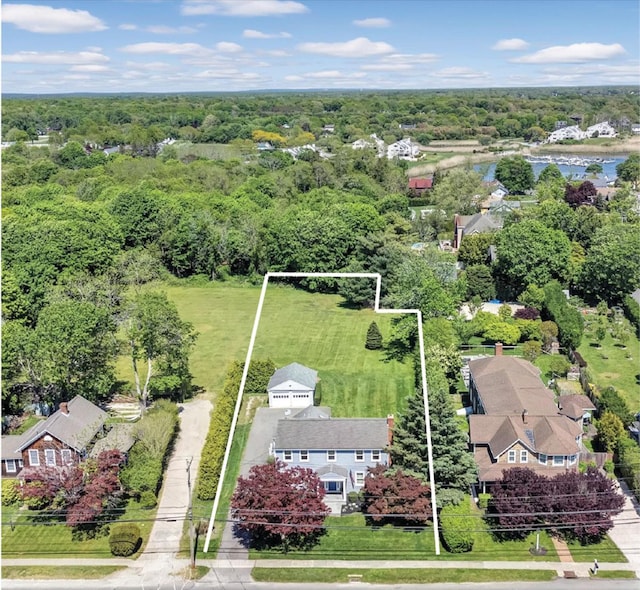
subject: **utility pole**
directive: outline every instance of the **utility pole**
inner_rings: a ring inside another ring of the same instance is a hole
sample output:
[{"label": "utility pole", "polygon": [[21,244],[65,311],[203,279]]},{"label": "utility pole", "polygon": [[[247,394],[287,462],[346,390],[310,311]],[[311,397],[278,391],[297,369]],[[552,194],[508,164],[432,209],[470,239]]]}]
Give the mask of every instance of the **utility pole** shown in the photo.
[{"label": "utility pole", "polygon": [[191,475],[190,470],[193,459],[193,457],[186,459],[186,464],[188,492],[188,511],[187,515],[189,519],[189,529],[190,551],[190,566],[194,570],[196,561],[195,556],[195,534],[193,520],[192,498],[191,485]]}]

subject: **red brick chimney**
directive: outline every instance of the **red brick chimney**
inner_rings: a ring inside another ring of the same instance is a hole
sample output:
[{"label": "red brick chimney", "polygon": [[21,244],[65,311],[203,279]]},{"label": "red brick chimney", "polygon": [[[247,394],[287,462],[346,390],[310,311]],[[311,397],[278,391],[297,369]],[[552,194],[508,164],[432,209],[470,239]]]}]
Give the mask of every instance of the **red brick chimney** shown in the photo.
[{"label": "red brick chimney", "polygon": [[387,425],[388,443],[389,447],[392,443],[393,439],[394,417],[393,415],[388,415],[387,418]]},{"label": "red brick chimney", "polygon": [[68,407],[68,402],[61,402],[59,406],[60,411],[64,414],[67,415],[69,414]]},{"label": "red brick chimney", "polygon": [[500,342],[496,342],[495,347],[495,356],[502,356],[503,354],[503,344]]},{"label": "red brick chimney", "polygon": [[522,413],[522,419],[524,424],[525,424],[529,423],[527,421],[528,413],[527,409],[524,409]]}]

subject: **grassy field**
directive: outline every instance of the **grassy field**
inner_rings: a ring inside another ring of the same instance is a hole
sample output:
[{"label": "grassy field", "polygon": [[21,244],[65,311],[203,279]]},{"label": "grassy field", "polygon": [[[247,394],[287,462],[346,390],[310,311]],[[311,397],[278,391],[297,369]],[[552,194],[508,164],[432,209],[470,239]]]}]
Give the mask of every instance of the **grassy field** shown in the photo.
[{"label": "grassy field", "polygon": [[598,543],[587,545],[582,545],[576,541],[571,541],[567,543],[574,561],[583,563],[588,562],[593,562],[595,556],[600,562],[622,563],[626,563],[627,559],[625,557],[612,540],[607,535]]},{"label": "grassy field", "polygon": [[254,358],[271,358],[278,368],[295,361],[318,370],[322,394],[321,404],[332,407],[332,414],[337,417],[383,417],[390,413],[396,413],[403,405],[404,398],[413,391],[413,374],[410,364],[384,360],[384,352],[366,350],[364,346],[368,325],[375,320],[384,338],[389,337],[391,316],[376,314],[371,310],[352,310],[341,306],[341,297],[333,295],[319,295],[274,285],[268,288],[254,350]]},{"label": "grassy field", "polygon": [[621,347],[608,332],[600,347],[591,332],[586,330],[582,343],[578,350],[587,362],[589,373],[597,386],[601,389],[611,386],[615,387],[634,413],[640,411],[640,380],[638,376],[640,372],[638,363],[640,358],[640,344],[635,335],[631,336],[626,349]]},{"label": "grassy field", "polygon": [[[343,307],[341,296],[315,294],[273,283],[267,291],[252,358],[262,359],[271,358],[278,368],[295,361],[316,369],[321,380],[322,404],[332,406],[333,416],[381,417],[397,412],[413,388],[412,368],[409,364],[384,360],[384,353],[364,349],[367,328],[371,321],[376,321],[384,337],[389,336],[391,316],[376,314],[371,310],[354,310]],[[214,397],[221,387],[229,364],[235,360],[245,360],[260,292],[258,287],[221,283],[197,287],[186,284],[161,287],[176,305],[182,318],[192,323],[199,335],[191,355],[190,365],[195,385]],[[125,380],[132,380],[129,359],[121,358],[118,364],[118,375]]]},{"label": "grassy field", "polygon": [[26,579],[30,580],[45,579],[99,579],[121,570],[127,569],[124,566],[66,566],[2,566],[2,579]]},{"label": "grassy field", "polygon": [[361,576],[360,582],[372,584],[390,584],[467,583],[519,581],[548,581],[556,578],[556,572],[549,570],[502,570],[480,569],[417,569],[413,568],[401,569],[357,569],[335,568],[261,568],[257,567],[252,570],[252,576],[254,580],[262,582],[305,583],[349,583],[349,576],[357,575]]},{"label": "grassy field", "polygon": [[196,144],[186,141],[179,141],[174,144],[179,158],[183,158],[189,156],[193,156],[215,160],[227,160],[240,158],[242,154],[233,146],[227,144],[209,143],[200,143]]},{"label": "grassy field", "polygon": [[[100,557],[107,558],[111,556],[108,540],[108,534],[97,538],[80,541],[72,539],[72,530],[63,523],[57,524],[42,524],[38,522],[38,513],[34,511],[18,511],[9,507],[2,507],[2,556],[6,558],[27,557],[31,558],[44,557],[48,558],[57,557]],[[151,530],[156,511],[142,509],[137,503],[130,501],[121,519],[133,521],[139,526],[143,542],[139,552],[132,557],[137,557],[143,550]]]},{"label": "grassy field", "polygon": [[339,517],[328,517],[326,521],[327,532],[315,547],[307,551],[291,551],[285,555],[279,551],[250,551],[250,559],[292,559],[393,560],[426,560],[485,561],[491,560],[518,561],[556,561],[557,557],[551,541],[545,533],[540,533],[541,545],[548,549],[547,555],[539,557],[529,554],[529,548],[535,545],[535,534],[530,535],[525,541],[512,541],[497,543],[486,530],[482,520],[478,518],[473,552],[453,554],[442,548],[440,556],[436,556],[433,531],[430,527],[420,532],[411,532],[388,525],[383,527],[372,528],[366,525],[362,513]]}]

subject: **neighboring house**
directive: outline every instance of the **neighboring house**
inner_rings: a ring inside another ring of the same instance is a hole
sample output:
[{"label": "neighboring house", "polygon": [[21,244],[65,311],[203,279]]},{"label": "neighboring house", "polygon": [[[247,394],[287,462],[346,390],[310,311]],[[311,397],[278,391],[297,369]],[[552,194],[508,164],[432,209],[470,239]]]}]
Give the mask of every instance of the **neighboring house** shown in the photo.
[{"label": "neighboring house", "polygon": [[258,142],[256,145],[258,151],[271,151],[275,150],[275,146],[269,142],[267,141],[265,142]]},{"label": "neighboring house", "polygon": [[577,470],[582,444],[582,423],[562,414],[554,402],[554,393],[545,387],[540,378],[540,371],[529,362],[519,358],[502,356],[500,347],[496,345],[496,356],[474,360],[469,363],[469,390],[473,414],[469,416],[470,432],[470,441],[478,468],[481,492],[486,492],[489,485],[501,478],[504,470],[514,467],[527,467],[541,474],[553,475],[561,469]]},{"label": "neighboring house", "polygon": [[60,408],[46,419],[38,423],[21,435],[8,435],[2,437],[2,476],[15,477],[19,475],[23,477],[27,476],[29,471],[43,467],[59,467],[78,463],[87,457],[89,447],[98,434],[103,434],[107,413],[81,396],[77,396],[71,400],[60,404]]},{"label": "neighboring house", "polygon": [[516,200],[508,201],[501,199],[493,201],[489,205],[489,212],[491,215],[502,216],[509,214],[521,209],[521,202]]},{"label": "neighboring house", "polygon": [[571,419],[582,427],[586,423],[590,422],[592,416],[592,412],[596,410],[596,407],[590,399],[585,395],[570,394],[560,396],[558,400],[558,406],[560,414]]},{"label": "neighboring house", "polygon": [[[580,140],[593,137],[615,137],[617,134],[615,128],[605,121],[588,127],[586,131],[582,131],[578,125],[564,127],[553,131],[543,143],[553,143],[562,140],[569,139]],[[581,122],[581,117],[570,117],[577,122]]]},{"label": "neighboring house", "polygon": [[322,129],[322,132],[325,134],[334,133],[335,131],[335,125],[333,124],[325,124]]},{"label": "neighboring house", "polygon": [[287,418],[278,421],[276,433],[270,449],[270,454],[289,465],[311,468],[318,473],[326,491],[325,503],[331,508],[333,513],[340,513],[341,506],[346,503],[349,492],[357,492],[362,489],[368,468],[380,464],[389,465],[388,445],[390,445],[393,426],[393,415],[386,418],[332,418],[330,408],[320,407],[309,407]]},{"label": "neighboring house", "polygon": [[634,135],[640,135],[640,124],[638,123],[634,123],[636,124],[631,124],[631,133]]},{"label": "neighboring house", "polygon": [[318,380],[317,371],[295,362],[276,370],[270,379],[267,388],[270,408],[305,408],[314,404],[314,396],[316,385]]},{"label": "neighboring house", "polygon": [[355,141],[351,144],[352,149],[376,149],[378,157],[382,157],[385,152],[385,145],[383,140],[379,139],[375,133],[370,135],[371,141],[364,139],[359,139]]},{"label": "neighboring house", "polygon": [[433,177],[426,177],[416,178],[418,177],[409,179],[408,187],[410,192],[412,196],[417,197],[421,196],[424,192],[430,190],[433,186]]},{"label": "neighboring house", "polygon": [[404,139],[389,145],[387,148],[387,158],[390,159],[396,158],[403,159],[414,159],[419,155],[420,151],[418,145],[412,142],[410,138],[406,138]]},{"label": "neighboring house", "polygon": [[456,214],[454,218],[454,232],[453,247],[457,250],[465,236],[483,233],[488,233],[496,231],[503,227],[503,221],[502,217],[492,215],[488,213],[478,213],[470,216],[460,215]]}]

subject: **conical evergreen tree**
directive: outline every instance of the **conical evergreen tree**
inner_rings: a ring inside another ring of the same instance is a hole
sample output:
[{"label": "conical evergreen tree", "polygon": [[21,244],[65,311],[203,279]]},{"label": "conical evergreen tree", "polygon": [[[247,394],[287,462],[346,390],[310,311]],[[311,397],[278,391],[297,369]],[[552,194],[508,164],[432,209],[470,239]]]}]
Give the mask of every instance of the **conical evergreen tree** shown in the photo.
[{"label": "conical evergreen tree", "polygon": [[373,321],[369,326],[367,333],[366,339],[365,348],[371,350],[378,350],[382,348],[382,336],[380,331],[375,321]]},{"label": "conical evergreen tree", "polygon": [[[470,485],[476,481],[477,470],[473,456],[468,449],[467,437],[457,425],[449,397],[447,380],[440,367],[428,366],[427,373],[435,483],[439,490],[445,488],[458,490],[466,493]],[[418,388],[413,396],[407,399],[407,409],[399,417],[394,428],[392,445],[390,450],[393,466],[412,472],[416,472],[428,478],[428,457],[422,389]]]}]

